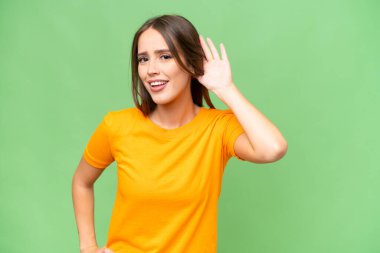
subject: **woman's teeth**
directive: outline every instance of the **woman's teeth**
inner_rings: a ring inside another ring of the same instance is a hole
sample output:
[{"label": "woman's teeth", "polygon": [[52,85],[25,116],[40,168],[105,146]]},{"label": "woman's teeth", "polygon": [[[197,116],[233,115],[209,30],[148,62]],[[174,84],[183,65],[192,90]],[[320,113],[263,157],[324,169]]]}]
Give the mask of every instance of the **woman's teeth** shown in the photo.
[{"label": "woman's teeth", "polygon": [[149,84],[154,87],[154,86],[158,86],[163,85],[168,82],[159,81],[157,82],[153,82]]}]

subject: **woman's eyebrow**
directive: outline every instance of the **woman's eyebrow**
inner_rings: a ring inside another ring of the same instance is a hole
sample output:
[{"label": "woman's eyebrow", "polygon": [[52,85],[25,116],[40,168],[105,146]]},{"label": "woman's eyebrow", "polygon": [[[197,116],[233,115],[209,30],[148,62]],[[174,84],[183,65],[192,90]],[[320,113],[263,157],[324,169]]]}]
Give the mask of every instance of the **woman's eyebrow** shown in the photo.
[{"label": "woman's eyebrow", "polygon": [[[167,52],[171,52],[170,51],[169,49],[158,49],[160,50],[155,50],[154,52],[155,54]],[[148,53],[145,51],[143,52],[138,53],[138,57],[140,55],[144,55]]]}]

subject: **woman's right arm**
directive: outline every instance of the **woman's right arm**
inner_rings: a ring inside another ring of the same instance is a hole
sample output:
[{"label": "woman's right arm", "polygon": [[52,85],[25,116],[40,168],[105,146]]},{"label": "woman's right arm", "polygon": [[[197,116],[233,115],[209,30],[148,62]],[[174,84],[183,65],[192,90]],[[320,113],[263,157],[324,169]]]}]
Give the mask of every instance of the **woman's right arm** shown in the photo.
[{"label": "woman's right arm", "polygon": [[96,168],[87,163],[83,156],[82,157],[72,179],[72,193],[73,203],[77,227],[79,236],[80,246],[80,253],[97,253],[106,252],[104,253],[112,252],[104,248],[102,249],[98,248],[95,232],[94,223],[94,184],[97,179],[102,173],[103,169]]}]

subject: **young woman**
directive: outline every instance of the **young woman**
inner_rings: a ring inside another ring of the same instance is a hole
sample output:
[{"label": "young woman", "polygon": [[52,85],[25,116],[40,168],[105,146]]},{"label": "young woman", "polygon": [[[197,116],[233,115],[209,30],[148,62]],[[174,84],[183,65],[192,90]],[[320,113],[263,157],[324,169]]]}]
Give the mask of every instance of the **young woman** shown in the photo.
[{"label": "young woman", "polygon": [[[152,18],[145,22],[135,35],[132,48],[132,92],[136,107],[112,111],[106,114],[87,144],[83,156],[73,177],[72,192],[76,219],[79,235],[81,253],[97,253],[104,252],[127,253],[157,252],[164,253],[215,253],[217,249],[217,207],[224,169],[229,159],[233,156],[240,160],[258,163],[267,163],[277,161],[286,153],[287,143],[278,129],[241,94],[233,81],[230,66],[224,45],[220,43],[221,57],[210,38],[204,39],[186,18],[176,15],[164,15]],[[94,225],[94,203],[93,184],[107,166],[117,161],[118,180],[117,193],[109,228],[108,239],[105,247],[98,247],[95,236]],[[215,109],[209,97],[209,91],[213,92],[228,106],[227,110]],[[210,108],[202,107],[204,98]]]}]

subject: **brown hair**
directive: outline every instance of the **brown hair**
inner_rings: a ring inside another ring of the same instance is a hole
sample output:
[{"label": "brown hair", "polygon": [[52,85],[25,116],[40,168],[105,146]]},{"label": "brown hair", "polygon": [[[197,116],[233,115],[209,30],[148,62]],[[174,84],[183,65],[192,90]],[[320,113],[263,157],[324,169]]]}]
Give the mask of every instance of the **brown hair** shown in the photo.
[{"label": "brown hair", "polygon": [[[157,105],[152,99],[149,93],[143,85],[138,73],[138,63],[137,59],[138,41],[141,34],[148,29],[152,28],[158,31],[163,37],[175,59],[179,66],[192,76],[191,83],[191,93],[194,104],[203,107],[203,97],[210,108],[215,108],[210,99],[208,89],[199,82],[195,77],[204,75],[203,62],[206,58],[202,47],[199,40],[199,35],[197,31],[190,21],[183,17],[178,15],[162,15],[148,19],[138,30],[135,34],[132,45],[131,61],[132,67],[132,91],[134,102],[137,108],[139,108],[143,113],[146,116],[155,109]],[[185,60],[186,64],[182,62],[179,53],[181,53]],[[193,72],[186,66],[189,65]],[[140,104],[139,98],[142,100]]]}]

